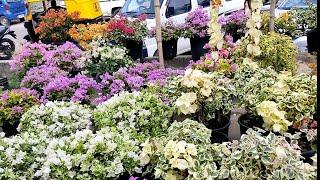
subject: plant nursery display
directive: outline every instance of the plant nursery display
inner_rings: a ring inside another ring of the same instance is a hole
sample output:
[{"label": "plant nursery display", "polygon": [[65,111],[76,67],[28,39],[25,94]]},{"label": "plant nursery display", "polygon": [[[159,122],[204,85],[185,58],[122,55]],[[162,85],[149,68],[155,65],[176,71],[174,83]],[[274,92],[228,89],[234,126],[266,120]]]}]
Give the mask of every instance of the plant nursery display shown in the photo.
[{"label": "plant nursery display", "polygon": [[[212,1],[209,9],[211,18],[201,6],[186,16],[186,25],[178,25],[170,20],[162,25],[163,41],[176,40],[182,36],[194,39],[209,38],[197,55],[196,61],[191,60],[187,67],[161,67],[159,62],[152,60],[141,63],[134,61],[141,57],[142,41],[147,35],[146,19],[144,15],[131,19],[123,17],[116,17],[105,23],[75,25],[71,15],[60,17],[67,12],[49,11],[47,22],[43,20],[42,29],[38,29],[43,38],[49,41],[59,41],[59,45],[39,43],[26,43],[10,63],[11,69],[15,71],[20,88],[0,92],[0,179],[7,180],[44,180],[48,179],[79,180],[150,180],[154,179],[173,180],[212,180],[216,179],[243,180],[284,180],[291,179],[312,180],[316,179],[317,137],[317,78],[314,71],[305,73],[296,72],[297,66],[295,57],[297,52],[290,37],[282,34],[262,32],[263,18],[260,13],[262,0],[251,0],[251,11],[247,15],[240,11],[219,19],[219,9],[222,1]],[[241,135],[229,128],[232,111],[239,108],[246,110],[235,122],[239,122]],[[282,16],[278,22],[286,28],[285,19],[290,17]],[[49,23],[55,19],[57,23],[44,28]],[[52,38],[54,33],[60,34],[58,39]],[[86,48],[79,48],[76,43],[79,43]],[[67,42],[72,38],[75,43]],[[148,33],[155,34],[153,29]]]}]

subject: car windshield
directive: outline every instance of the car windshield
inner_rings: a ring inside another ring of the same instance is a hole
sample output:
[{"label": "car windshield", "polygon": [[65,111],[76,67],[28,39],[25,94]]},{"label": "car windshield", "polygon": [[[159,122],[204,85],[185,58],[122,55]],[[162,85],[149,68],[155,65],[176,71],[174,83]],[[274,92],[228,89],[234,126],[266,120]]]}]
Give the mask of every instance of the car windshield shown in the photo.
[{"label": "car windshield", "polygon": [[[154,10],[154,1],[152,0],[127,0],[120,12],[122,14],[126,16],[133,17],[137,17],[137,16],[142,14],[146,14],[148,18],[153,18],[155,17]],[[163,2],[163,0],[160,0],[160,6]]]},{"label": "car windshield", "polygon": [[316,3],[317,0],[285,0],[284,2],[279,5],[278,9],[289,10],[293,8],[293,7],[300,8],[306,8],[308,5],[307,6],[308,2],[308,1],[313,4],[316,5],[317,1]]}]

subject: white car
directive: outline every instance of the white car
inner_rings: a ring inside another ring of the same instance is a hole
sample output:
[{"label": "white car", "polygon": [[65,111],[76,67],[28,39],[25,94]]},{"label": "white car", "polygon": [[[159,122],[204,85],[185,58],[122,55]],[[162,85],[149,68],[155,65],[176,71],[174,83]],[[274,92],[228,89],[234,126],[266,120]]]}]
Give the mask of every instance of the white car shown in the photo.
[{"label": "white car", "polygon": [[[109,17],[117,13],[117,11],[121,9],[121,8],[124,4],[126,0],[99,0],[99,4],[102,12],[103,14],[103,16]],[[59,4],[61,7],[65,7],[65,2],[62,0],[59,3]]]},{"label": "white car", "polygon": [[[302,8],[307,8],[308,6],[306,2],[308,1],[304,0],[280,0],[276,5],[275,12],[275,16],[276,18],[280,16],[281,14],[286,12],[292,9],[293,8],[299,8],[304,9]],[[264,5],[261,10],[264,11],[269,11],[270,7],[270,5]],[[315,0],[310,0],[310,3],[317,5],[317,1]]]},{"label": "white car", "polygon": [[[179,24],[184,23],[187,16],[189,12],[195,10],[198,6],[202,6],[209,13],[210,0],[160,0],[160,12],[161,22],[165,22],[169,20],[169,19]],[[128,17],[135,18],[141,14],[147,14],[147,24],[148,30],[155,26],[154,1],[152,0],[127,0],[123,7],[121,9],[119,13]],[[244,9],[244,0],[225,0],[219,12],[221,14],[228,14],[232,12],[237,10]],[[151,57],[157,54],[157,44],[155,38],[146,38],[144,42],[144,51],[147,51],[147,57]],[[177,54],[182,54],[191,51],[190,40],[185,38],[180,38],[178,41],[177,50]]]},{"label": "white car", "polygon": [[110,17],[118,12],[125,3],[126,0],[99,0],[100,7],[102,11],[104,17],[105,16]]}]

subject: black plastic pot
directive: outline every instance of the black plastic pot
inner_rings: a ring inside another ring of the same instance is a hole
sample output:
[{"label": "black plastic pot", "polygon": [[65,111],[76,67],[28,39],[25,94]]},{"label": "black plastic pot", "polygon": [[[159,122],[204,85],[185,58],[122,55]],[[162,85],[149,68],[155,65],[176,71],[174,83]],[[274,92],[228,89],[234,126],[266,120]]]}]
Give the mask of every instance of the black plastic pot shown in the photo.
[{"label": "black plastic pot", "polygon": [[217,120],[211,120],[210,125],[210,130],[211,128],[213,132],[220,132],[228,136],[229,127],[231,123],[230,119],[230,115],[225,115],[227,116],[221,115],[221,118],[220,119],[221,123],[217,123]]},{"label": "black plastic pot", "polygon": [[301,156],[303,156],[304,157],[303,162],[308,163],[312,165],[313,164],[313,160],[311,159],[317,152],[313,150],[311,150],[309,151],[301,152]]},{"label": "black plastic pot", "polygon": [[15,122],[16,123],[11,124],[8,122],[7,121],[3,122],[3,124],[2,129],[5,134],[5,137],[8,137],[13,136],[18,134],[17,128],[19,124],[19,121]]},{"label": "black plastic pot", "polygon": [[200,60],[200,57],[204,55],[204,54],[208,52],[208,50],[203,48],[205,45],[205,44],[209,42],[209,38],[211,37],[206,36],[204,37],[198,37],[190,38],[191,49],[192,59],[195,61]]},{"label": "black plastic pot", "polygon": [[309,53],[316,52],[317,52],[317,51],[319,48],[319,36],[316,29],[312,29],[314,30],[311,30],[306,33],[307,35],[307,48]]},{"label": "black plastic pot", "polygon": [[212,131],[211,138],[211,143],[217,143],[228,142],[229,140],[228,136],[225,134],[221,132],[216,131]]},{"label": "black plastic pot", "polygon": [[128,40],[125,42],[125,46],[128,50],[129,51],[128,54],[133,60],[137,60],[140,59],[140,61],[143,61],[143,53],[142,55],[143,47],[143,42],[141,41]]},{"label": "black plastic pot", "polygon": [[168,60],[172,59],[177,56],[177,41],[179,40],[175,39],[170,39],[172,40],[162,41],[163,55],[164,59]]},{"label": "black plastic pot", "polygon": [[2,90],[8,90],[9,86],[8,79],[5,77],[0,77],[0,90],[2,87]]},{"label": "black plastic pot", "polygon": [[240,130],[241,134],[245,134],[248,129],[251,128],[255,127],[262,128],[263,120],[260,116],[254,116],[251,114],[244,114],[240,116],[238,120],[238,123],[240,127]]}]

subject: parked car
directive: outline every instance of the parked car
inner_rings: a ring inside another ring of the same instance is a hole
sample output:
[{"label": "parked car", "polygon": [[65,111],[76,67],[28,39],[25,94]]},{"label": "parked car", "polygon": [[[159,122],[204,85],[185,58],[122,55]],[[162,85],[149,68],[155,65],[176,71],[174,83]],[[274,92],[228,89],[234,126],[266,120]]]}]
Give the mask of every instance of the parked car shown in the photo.
[{"label": "parked car", "polygon": [[[286,12],[292,9],[293,8],[306,8],[308,7],[307,0],[279,0],[277,4],[276,3],[275,13],[275,17],[279,17],[280,15],[281,14]],[[270,7],[270,5],[266,5],[262,7],[262,11],[269,11]],[[309,2],[315,5],[317,5],[317,0],[309,0]]]},{"label": "parked car", "polygon": [[14,20],[18,20],[23,21],[25,16],[26,8],[24,2],[24,0],[0,0],[0,24],[7,26],[11,24],[9,23]]},{"label": "parked car", "polygon": [[100,3],[100,7],[102,11],[103,15],[103,16],[110,17],[116,14],[121,8],[125,3],[126,0],[101,0],[99,1]]},{"label": "parked car", "polygon": [[[184,23],[188,13],[194,10],[199,6],[201,6],[209,12],[210,0],[160,0],[160,14],[161,22],[165,22],[169,19],[176,23]],[[148,30],[155,26],[154,1],[152,0],[127,0],[124,5],[121,9],[119,13],[123,15],[128,17],[135,18],[141,14],[147,14],[147,24]],[[223,5],[220,9],[219,14],[227,14],[244,8],[244,0],[225,0]],[[151,57],[157,54],[157,44],[155,38],[146,38],[144,42],[144,52],[146,57]],[[178,41],[177,54],[182,54],[191,51],[190,40],[185,38],[180,38]]]}]

